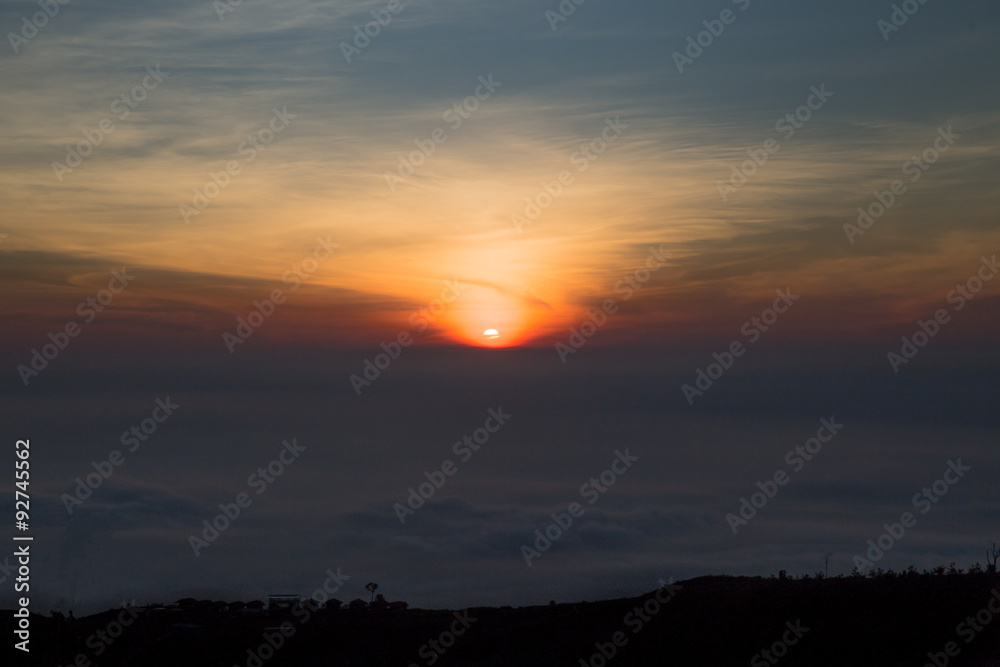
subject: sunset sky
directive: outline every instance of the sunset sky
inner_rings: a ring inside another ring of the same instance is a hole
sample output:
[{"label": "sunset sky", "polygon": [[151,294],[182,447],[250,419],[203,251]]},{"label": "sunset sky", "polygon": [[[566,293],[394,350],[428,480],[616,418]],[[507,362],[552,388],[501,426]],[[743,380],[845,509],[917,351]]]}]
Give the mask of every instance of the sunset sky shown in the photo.
[{"label": "sunset sky", "polygon": [[[353,577],[343,598],[362,597],[367,580],[414,605],[529,604],[625,595],[652,589],[660,577],[817,571],[827,551],[838,573],[959,456],[973,469],[878,565],[899,567],[982,561],[985,542],[1000,539],[996,399],[1000,174],[1000,13],[990,1],[927,2],[895,25],[892,3],[735,0],[647,2],[282,2],[78,2],[63,5],[35,31],[25,28],[38,3],[0,2],[3,137],[0,159],[0,337],[2,416],[7,441],[31,437],[35,542],[44,569],[38,605],[85,608],[128,594],[145,599],[260,597],[277,590],[309,593],[337,565]],[[293,438],[307,448],[212,546],[196,557],[187,539]],[[736,536],[725,518],[831,416],[846,427]],[[530,568],[520,550],[627,447],[640,459]],[[70,515],[62,498],[167,396],[182,406]],[[402,526],[393,508],[449,457],[459,470]],[[465,463],[451,449],[500,406],[513,416]],[[737,341],[744,349],[707,390],[695,380]],[[906,362],[903,341],[943,309],[933,336]],[[378,354],[397,356],[374,377]],[[66,348],[43,360],[62,332]]]}]

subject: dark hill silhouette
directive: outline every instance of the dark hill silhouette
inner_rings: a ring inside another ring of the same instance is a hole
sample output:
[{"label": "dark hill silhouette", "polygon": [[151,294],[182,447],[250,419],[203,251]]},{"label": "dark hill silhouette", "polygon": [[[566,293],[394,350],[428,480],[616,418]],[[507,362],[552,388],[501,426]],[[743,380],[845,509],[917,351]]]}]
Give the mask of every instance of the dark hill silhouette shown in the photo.
[{"label": "dark hill silhouette", "polygon": [[[17,664],[79,665],[155,667],[366,666],[404,667],[433,664],[437,667],[595,665],[711,665],[914,666],[933,664],[927,654],[938,654],[939,664],[1000,667],[1000,613],[968,640],[955,629],[992,603],[1000,610],[1000,579],[990,572],[948,573],[939,567],[935,572],[825,578],[700,577],[635,598],[518,608],[474,608],[460,612],[412,609],[333,609],[311,605],[294,609],[265,610],[239,605],[185,600],[183,604],[110,611],[74,620],[34,616],[31,659]],[[135,618],[98,656],[94,647],[102,645],[99,634],[125,614]],[[796,641],[776,650],[784,656],[771,662],[760,653],[784,638]],[[11,612],[2,614],[8,637],[12,636]],[[950,658],[943,651],[953,641],[959,656]],[[295,631],[290,637],[280,637],[282,622]]]}]

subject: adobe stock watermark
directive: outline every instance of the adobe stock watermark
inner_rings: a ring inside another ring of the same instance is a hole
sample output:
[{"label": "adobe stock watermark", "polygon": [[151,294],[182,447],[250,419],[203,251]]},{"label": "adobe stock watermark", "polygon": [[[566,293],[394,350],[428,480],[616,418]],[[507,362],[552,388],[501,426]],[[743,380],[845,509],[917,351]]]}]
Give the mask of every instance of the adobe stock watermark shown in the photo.
[{"label": "adobe stock watermark", "polygon": [[[866,207],[858,207],[859,214],[856,226],[846,222],[843,227],[849,243],[855,244],[855,237],[863,234],[894,205],[896,199],[907,192],[907,188],[903,180],[897,179],[891,183],[888,190],[874,192],[875,200]],[[932,145],[925,149],[919,155],[915,155],[901,165],[903,174],[909,177],[911,183],[918,181],[924,173],[939,159],[941,155],[949,150],[962,135],[953,132],[950,125],[947,130],[939,127]]]},{"label": "adobe stock watermark", "polygon": [[[348,379],[356,395],[360,396],[363,388],[370,387],[402,354],[403,350],[413,344],[415,338],[410,330],[402,330],[389,343],[383,342],[380,345],[382,352],[375,355],[372,359],[365,358],[361,375],[351,374]],[[445,309],[447,305],[455,302],[467,287],[456,280],[446,281],[439,297],[432,300],[427,307],[419,309],[410,316],[409,321],[415,333],[423,333]]]},{"label": "adobe stock watermark", "polygon": [[[126,628],[130,627],[139,615],[136,607],[123,601],[121,605],[121,610],[115,620],[111,620],[104,628],[97,629],[84,640],[84,645],[93,651],[94,657],[100,657],[119,638],[124,634]],[[86,653],[82,652],[77,654],[69,665],[76,667],[91,667],[92,664]]]},{"label": "adobe stock watermark", "polygon": [[[564,188],[574,183],[575,175],[571,170],[562,170],[552,182],[542,181],[541,188],[534,196],[525,198],[526,205],[519,213],[515,212],[511,217],[514,228],[521,234],[524,227],[535,222],[544,210],[548,209],[564,192]],[[570,155],[569,161],[579,174],[586,172],[595,161],[608,150],[609,146],[617,141],[620,137],[632,124],[620,121],[620,115],[616,115],[614,119],[607,118],[604,127],[599,135],[581,146]]]},{"label": "adobe stock watermark", "polygon": [[891,4],[892,11],[888,21],[881,18],[876,21],[876,26],[880,31],[883,37],[884,42],[888,42],[891,34],[899,31],[903,25],[907,23],[910,17],[916,14],[922,6],[926,4],[928,0],[905,0],[900,4]]},{"label": "adobe stock watermark", "polygon": [[[81,333],[83,327],[74,320],[68,320],[62,329],[48,334],[50,342],[41,346],[41,352],[36,348],[32,349],[29,365],[19,364],[16,369],[23,383],[27,388],[31,379],[40,375],[48,366],[69,344],[70,340]],[[123,267],[120,271],[113,269],[106,289],[101,289],[93,296],[89,296],[78,304],[76,312],[83,320],[83,324],[90,324],[96,319],[97,315],[113,302],[116,295],[120,294],[136,276],[127,273],[127,268]]]},{"label": "adobe stock watermark", "polygon": [[[675,50],[672,56],[679,73],[683,74],[685,66],[691,65],[708,48],[714,44],[716,39],[722,35],[726,26],[734,23],[738,15],[729,9],[723,9],[718,19],[705,20],[701,23],[707,28],[693,36],[687,36],[687,46],[683,54]],[[752,0],[731,0],[734,4],[738,5],[740,10],[744,11],[749,8]]]},{"label": "adobe stock watermark", "polygon": [[[694,397],[704,395],[722,375],[734,365],[735,359],[743,355],[747,348],[740,340],[735,340],[729,345],[728,350],[721,353],[713,353],[714,362],[709,364],[705,370],[697,368],[694,386],[685,383],[681,388],[689,406],[694,404]],[[750,344],[757,342],[765,332],[776,323],[780,315],[788,311],[800,297],[791,293],[790,288],[776,290],[777,297],[770,308],[763,309],[759,317],[753,316],[742,325],[740,332],[749,339]]]},{"label": "adobe stock watermark", "polygon": [[584,4],[588,0],[561,0],[555,10],[545,10],[544,17],[548,22],[553,32],[557,30],[559,24],[565,22],[575,12],[578,7]]},{"label": "adobe stock watermark", "polygon": [[[660,578],[660,587],[641,605],[637,605],[623,617],[622,624],[631,631],[633,636],[642,631],[662,610],[664,606],[672,600],[684,586],[674,583],[672,578],[669,584]],[[619,650],[628,645],[630,637],[625,631],[620,630],[613,633],[608,642],[595,642],[595,652],[587,659],[580,658],[578,667],[603,667],[618,654]]]},{"label": "adobe stock watermark", "polygon": [[[555,351],[564,365],[569,355],[574,354],[585,345],[590,338],[607,323],[609,316],[618,312],[619,306],[615,299],[609,298],[604,300],[600,308],[592,308],[587,311],[587,319],[576,327],[571,327],[566,344],[561,341],[555,343]],[[615,285],[615,294],[621,294],[623,302],[631,299],[635,291],[643,287],[650,278],[653,272],[666,265],[666,260],[670,255],[664,253],[662,244],[659,249],[649,248],[650,256],[646,258],[644,266],[637,267],[621,278]]]},{"label": "adobe stock watermark", "polygon": [[[876,538],[867,541],[868,549],[865,553],[867,559],[858,554],[854,556],[854,564],[862,572],[872,567],[905,536],[907,530],[916,526],[918,517],[910,512],[902,512],[898,522],[882,524],[885,532]],[[952,486],[962,480],[971,467],[963,465],[960,457],[954,461],[949,460],[942,477],[920,491],[913,496],[911,502],[915,510],[919,510],[920,515],[925,515],[948,493]]]},{"label": "adobe stock watermark", "polygon": [[[241,316],[237,317],[234,333],[226,332],[222,334],[222,341],[232,355],[235,351],[237,346],[242,344],[252,336],[275,312],[278,306],[284,304],[287,298],[285,291],[275,287],[263,301],[253,300],[253,308],[245,317]],[[288,292],[295,292],[303,282],[311,278],[318,270],[320,266],[330,258],[339,245],[330,241],[330,235],[325,238],[317,237],[315,246],[312,253],[293,265],[282,275],[282,282],[288,286]]]},{"label": "adobe stock watermark", "polygon": [[[939,332],[943,326],[951,321],[951,315],[946,308],[940,308],[930,317],[918,320],[916,324],[917,328],[909,337],[901,336],[902,344],[898,353],[893,351],[887,354],[888,361],[895,374],[902,366],[909,363]],[[981,257],[981,264],[977,271],[963,283],[956,284],[954,289],[947,293],[946,302],[953,305],[956,313],[964,308],[967,302],[972,299],[984,288],[985,284],[996,276],[1000,270],[995,253],[991,258]]]},{"label": "adobe stock watermark", "polygon": [[[96,147],[102,144],[105,138],[117,129],[111,117],[103,117],[94,128],[81,130],[84,139],[72,146],[65,146],[66,152],[64,162],[53,161],[51,166],[58,181],[63,182],[64,177],[82,164],[86,158],[92,155]],[[170,73],[161,72],[158,63],[154,69],[151,65],[146,67],[147,73],[138,84],[112,102],[110,109],[121,120],[125,120],[148,96],[151,91],[156,89]]]},{"label": "adobe stock watermark", "polygon": [[373,20],[366,23],[362,26],[354,26],[355,35],[351,43],[343,41],[339,45],[347,63],[351,64],[353,58],[359,55],[371,44],[372,40],[381,34],[382,29],[390,25],[394,16],[402,12],[406,8],[400,0],[388,0],[386,8],[381,10],[370,10]]},{"label": "adobe stock watermark", "polygon": [[[463,636],[478,618],[471,616],[471,610],[453,612],[454,619],[448,629],[444,630],[435,638],[422,645],[418,651],[418,656],[425,661],[428,666],[433,665],[456,643],[457,639]],[[409,667],[421,667],[418,663],[410,663]]]},{"label": "adobe stock watermark", "polygon": [[[972,643],[994,620],[996,616],[1000,615],[1000,588],[993,588],[985,605],[973,615],[968,616],[955,627],[955,634],[964,639],[966,645]],[[928,661],[923,667],[946,667],[952,662],[951,658],[957,658],[961,653],[962,648],[956,641],[948,641],[941,652],[927,652]]]},{"label": "adobe stock watermark", "polygon": [[190,224],[192,217],[200,215],[230,184],[233,177],[242,173],[243,167],[251,163],[257,156],[259,151],[262,151],[274,141],[277,135],[284,131],[298,115],[287,113],[287,106],[280,111],[276,108],[272,109],[272,116],[265,126],[248,135],[236,148],[236,154],[244,158],[242,165],[238,160],[229,160],[219,172],[209,172],[209,180],[200,188],[193,188],[193,196],[190,204],[183,202],[178,205],[180,215],[186,224]]},{"label": "adobe stock watermark", "polygon": [[33,13],[29,21],[28,15],[22,16],[20,29],[18,33],[8,32],[7,37],[15,55],[19,54],[20,50],[44,28],[60,11],[62,6],[69,4],[71,0],[36,0],[41,11]]},{"label": "adobe stock watermark", "polygon": [[345,581],[350,580],[350,576],[342,573],[339,566],[335,572],[328,568],[325,573],[327,576],[320,587],[315,589],[307,600],[292,607],[291,614],[298,626],[289,621],[284,621],[278,625],[276,629],[267,628],[261,636],[260,644],[255,648],[247,648],[245,663],[245,667],[260,667],[274,656],[298,630],[309,622],[321,608],[322,605],[341,589]]},{"label": "adobe stock watermark", "polygon": [[[578,502],[572,502],[568,507],[566,512],[550,514],[553,522],[544,528],[544,532],[540,529],[535,530],[534,548],[526,544],[522,545],[520,551],[528,567],[533,565],[532,561],[542,556],[573,524],[575,519],[582,517],[586,509]],[[598,475],[582,485],[579,492],[589,505],[593,505],[626,473],[640,457],[630,455],[628,447],[623,452],[615,450],[615,457],[610,466]]]},{"label": "adobe stock watermark", "polygon": [[[188,542],[192,549],[195,557],[200,556],[200,552],[208,547],[239,518],[243,510],[251,506],[254,499],[246,492],[239,492],[232,503],[219,503],[220,513],[210,520],[206,519],[202,521],[203,528],[200,538],[194,534],[189,535]],[[275,459],[247,477],[247,486],[255,491],[256,495],[263,494],[285,471],[287,466],[294,464],[307,447],[298,445],[296,439],[292,438],[291,442],[283,441],[283,447]]]},{"label": "adobe stock watermark", "polygon": [[10,563],[10,556],[4,556],[4,560],[0,565],[0,584],[6,583],[12,574],[16,573],[16,567]]},{"label": "adobe stock watermark", "polygon": [[[64,493],[61,497],[68,514],[72,515],[74,511],[110,478],[116,469],[125,463],[125,457],[121,450],[116,449],[111,451],[106,459],[100,462],[93,461],[91,465],[95,471],[88,474],[83,478],[76,478],[76,486],[72,495]],[[160,425],[166,421],[180,406],[168,397],[164,399],[157,398],[151,415],[121,434],[120,443],[129,447],[128,452],[133,453],[156,433]]]},{"label": "adobe stock watermark", "polygon": [[[726,514],[725,519],[735,536],[739,527],[747,525],[778,493],[781,487],[787,485],[792,477],[782,468],[778,468],[768,481],[755,483],[759,491],[752,493],[748,500],[745,496],[740,498],[739,515],[732,513]],[[835,417],[831,416],[829,420],[821,417],[820,426],[815,435],[786,453],[784,460],[794,474],[800,472],[806,464],[819,454],[824,444],[829,443],[845,425],[836,422]]]},{"label": "adobe stock watermark", "polygon": [[[438,468],[432,471],[425,471],[424,476],[428,480],[417,485],[416,489],[412,486],[407,489],[409,493],[405,505],[397,502],[392,506],[402,526],[411,517],[444,486],[448,478],[456,474],[458,470],[457,464],[450,459],[445,459]],[[472,433],[455,442],[452,448],[453,453],[459,457],[461,463],[467,463],[472,457],[512,416],[504,412],[502,406],[486,410],[488,415],[482,427],[476,428]]]},{"label": "adobe stock watermark", "polygon": [[[745,149],[747,154],[751,159],[742,162],[739,166],[733,165],[729,182],[717,181],[716,185],[722,201],[728,201],[730,195],[735,194],[768,160],[771,155],[778,152],[781,146],[777,138],[771,137],[764,141],[762,147]],[[781,133],[784,140],[789,140],[813,117],[813,113],[819,111],[835,93],[825,89],[825,84],[821,84],[818,89],[815,85],[810,87],[811,93],[804,104],[781,118],[774,124],[775,131]]]},{"label": "adobe stock watermark", "polygon": [[[395,193],[397,185],[403,184],[411,176],[436,152],[438,145],[445,143],[450,138],[445,128],[437,127],[425,138],[413,140],[417,148],[406,156],[400,155],[396,173],[384,172],[384,177],[391,192]],[[452,131],[457,131],[472,114],[480,108],[481,103],[489,99],[496,90],[502,86],[502,82],[494,81],[492,72],[485,77],[478,76],[479,83],[473,94],[456,103],[441,115]]]},{"label": "adobe stock watermark", "polygon": [[220,20],[220,22],[224,21],[225,15],[234,11],[243,4],[243,0],[212,0],[212,6]]},{"label": "adobe stock watermark", "polygon": [[789,620],[785,625],[786,629],[781,638],[777,640],[767,649],[762,650],[751,658],[751,667],[764,667],[777,664],[781,658],[788,654],[790,647],[795,646],[810,629],[802,625],[802,620],[798,619],[794,624]]}]

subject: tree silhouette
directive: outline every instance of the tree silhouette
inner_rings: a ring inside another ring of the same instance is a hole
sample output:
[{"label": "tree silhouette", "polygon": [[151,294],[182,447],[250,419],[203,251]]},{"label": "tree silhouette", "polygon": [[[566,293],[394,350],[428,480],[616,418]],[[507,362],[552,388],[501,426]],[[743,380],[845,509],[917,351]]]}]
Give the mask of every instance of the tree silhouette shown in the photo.
[{"label": "tree silhouette", "polygon": [[371,593],[371,601],[374,601],[375,592],[378,588],[378,584],[373,582],[369,582],[371,583],[366,584],[365,589]]},{"label": "tree silhouette", "polygon": [[997,561],[1000,556],[1000,548],[995,541],[987,549],[987,561],[988,563],[987,568],[989,572],[994,573],[997,571]]}]

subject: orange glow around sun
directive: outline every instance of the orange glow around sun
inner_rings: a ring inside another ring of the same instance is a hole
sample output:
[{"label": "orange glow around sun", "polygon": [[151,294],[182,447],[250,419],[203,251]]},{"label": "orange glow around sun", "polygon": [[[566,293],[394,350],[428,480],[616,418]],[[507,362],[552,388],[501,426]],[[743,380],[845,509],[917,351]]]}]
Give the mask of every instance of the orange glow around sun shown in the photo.
[{"label": "orange glow around sun", "polygon": [[495,288],[470,284],[462,293],[456,302],[450,306],[443,320],[449,336],[458,342],[475,346],[499,348],[519,345],[531,338],[536,324],[544,318],[543,308],[524,299],[501,291]]}]

